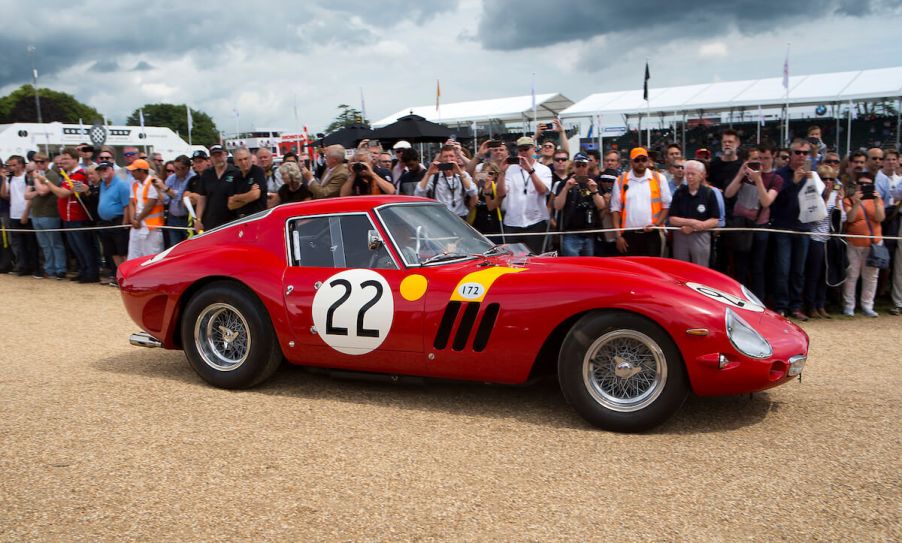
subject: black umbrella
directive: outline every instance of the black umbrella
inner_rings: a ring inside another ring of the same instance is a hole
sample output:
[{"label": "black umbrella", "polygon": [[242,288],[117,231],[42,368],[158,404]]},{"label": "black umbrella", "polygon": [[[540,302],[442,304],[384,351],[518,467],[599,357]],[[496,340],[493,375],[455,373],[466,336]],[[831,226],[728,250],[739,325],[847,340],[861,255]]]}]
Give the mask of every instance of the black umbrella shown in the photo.
[{"label": "black umbrella", "polygon": [[400,118],[396,122],[381,128],[374,130],[370,136],[371,139],[388,140],[405,140],[413,142],[429,142],[444,141],[452,134],[452,130],[444,126],[428,121],[425,118],[411,114]]},{"label": "black umbrella", "polygon": [[356,148],[358,142],[363,139],[371,138],[372,130],[367,126],[359,124],[352,124],[334,132],[315,142],[317,146],[341,145],[346,148]]}]

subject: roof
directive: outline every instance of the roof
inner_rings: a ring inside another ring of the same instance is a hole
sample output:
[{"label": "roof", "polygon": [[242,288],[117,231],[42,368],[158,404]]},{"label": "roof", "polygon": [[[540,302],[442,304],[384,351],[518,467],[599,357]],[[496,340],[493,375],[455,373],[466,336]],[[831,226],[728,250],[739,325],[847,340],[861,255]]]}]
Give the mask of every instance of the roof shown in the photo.
[{"label": "roof", "polygon": [[[405,108],[371,124],[375,128],[385,126],[408,114],[415,114],[433,122],[447,124],[498,119],[508,122],[519,122],[525,118],[532,119],[532,95],[441,104],[438,111],[434,104]],[[572,100],[558,93],[536,94],[535,101],[538,118],[546,119],[558,114],[566,108],[575,104]]]},{"label": "roof", "polygon": [[[656,113],[691,112],[701,110],[710,112],[750,107],[782,105],[788,101],[782,77],[764,79],[720,82],[672,87],[650,88],[649,104],[644,101],[641,89],[598,93],[591,95],[567,108],[561,113],[562,117],[585,117],[597,114],[620,114],[641,113],[647,110]],[[834,102],[902,97],[902,67],[793,76],[789,78],[788,103],[792,106],[808,106]]]}]

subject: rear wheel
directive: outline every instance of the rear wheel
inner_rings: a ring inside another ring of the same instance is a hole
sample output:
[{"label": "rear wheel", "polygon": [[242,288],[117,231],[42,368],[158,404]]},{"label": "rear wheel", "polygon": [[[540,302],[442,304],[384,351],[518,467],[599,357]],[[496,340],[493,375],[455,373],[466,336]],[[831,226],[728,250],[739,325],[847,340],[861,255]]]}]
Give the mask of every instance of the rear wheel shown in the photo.
[{"label": "rear wheel", "polygon": [[190,364],[200,377],[214,386],[231,389],[251,387],[268,378],[279,366],[282,355],[266,310],[258,298],[241,285],[229,282],[217,282],[206,287],[190,299],[185,309],[181,329],[185,352]]},{"label": "rear wheel", "polygon": [[604,429],[625,432],[641,432],[662,423],[680,407],[688,393],[688,380],[679,351],[667,333],[654,323],[643,317],[627,312],[605,312],[589,314],[577,321],[565,339],[559,356],[558,367],[559,380],[564,396],[580,415],[593,424]]}]

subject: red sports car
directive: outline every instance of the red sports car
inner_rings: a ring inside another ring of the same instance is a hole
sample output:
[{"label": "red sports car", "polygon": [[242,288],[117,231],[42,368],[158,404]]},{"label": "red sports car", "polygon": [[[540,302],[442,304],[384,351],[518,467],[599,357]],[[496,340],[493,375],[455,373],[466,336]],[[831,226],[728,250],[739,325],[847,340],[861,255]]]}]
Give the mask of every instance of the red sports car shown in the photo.
[{"label": "red sports car", "polygon": [[433,200],[399,196],[371,196],[331,199],[280,206],[199,235],[154,256],[130,260],[119,267],[118,278],[127,312],[144,331],[131,337],[132,344],[184,350],[191,366],[207,383],[224,388],[249,388],[267,379],[282,362],[392,378],[399,375],[520,385],[542,375],[556,373],[566,400],[591,424],[615,431],[641,431],[657,425],[677,411],[690,390],[699,396],[747,393],[781,385],[801,373],[807,359],[808,337],[799,327],[765,308],[745,287],[717,272],[678,260],[651,258],[566,258],[517,254],[504,245],[495,245]]}]

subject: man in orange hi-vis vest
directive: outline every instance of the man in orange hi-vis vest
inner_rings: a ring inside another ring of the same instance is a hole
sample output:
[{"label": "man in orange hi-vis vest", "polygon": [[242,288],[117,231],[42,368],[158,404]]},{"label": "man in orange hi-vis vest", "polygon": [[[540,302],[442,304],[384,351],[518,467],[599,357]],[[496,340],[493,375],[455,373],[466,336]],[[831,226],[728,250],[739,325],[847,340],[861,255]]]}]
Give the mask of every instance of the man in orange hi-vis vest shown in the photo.
[{"label": "man in orange hi-vis vest", "polygon": [[627,230],[618,232],[616,243],[617,248],[620,253],[631,256],[663,256],[663,231],[654,228],[665,225],[672,196],[667,180],[649,165],[648,151],[640,146],[630,151],[630,169],[619,176],[613,187],[610,208],[612,212],[614,225]]},{"label": "man in orange hi-vis vest", "polygon": [[132,191],[130,203],[130,215],[132,219],[129,241],[128,254],[128,259],[160,253],[163,249],[164,245],[162,230],[158,228],[164,224],[164,208],[160,190],[162,182],[150,175],[150,167],[147,161],[142,159],[137,159],[127,167],[135,180],[132,186]]}]

